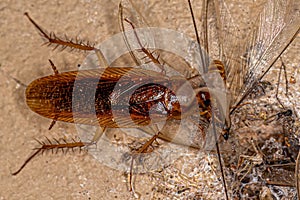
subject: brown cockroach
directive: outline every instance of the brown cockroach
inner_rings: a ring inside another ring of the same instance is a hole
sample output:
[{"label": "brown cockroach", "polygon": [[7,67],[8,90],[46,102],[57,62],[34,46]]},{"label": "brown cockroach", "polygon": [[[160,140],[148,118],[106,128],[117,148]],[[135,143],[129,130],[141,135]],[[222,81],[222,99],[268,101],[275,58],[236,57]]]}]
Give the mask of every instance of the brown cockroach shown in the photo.
[{"label": "brown cockroach", "polygon": [[[143,69],[128,67],[115,68],[110,67],[98,69],[75,71],[59,73],[56,67],[50,59],[49,61],[55,74],[40,78],[35,80],[26,87],[26,102],[30,109],[43,116],[53,120],[49,127],[49,130],[53,127],[56,121],[61,121],[74,123],[76,118],[76,123],[92,125],[100,125],[100,127],[107,128],[141,127],[167,119],[179,120],[183,117],[181,111],[191,109],[189,104],[185,108],[178,100],[174,92],[183,85],[186,81],[185,79],[176,77],[173,80],[160,73]],[[24,14],[39,31],[44,38],[46,38],[49,44],[87,51],[95,51],[100,61],[103,59],[100,51],[94,47],[89,45],[60,39],[53,34],[48,34],[30,17],[28,13]],[[89,144],[78,141],[60,143],[58,142],[52,143],[47,139],[47,144],[43,142],[39,142],[42,146],[36,149],[36,150],[13,175],[17,175],[35,156],[44,151],[56,149],[66,149],[81,148]],[[200,115],[210,121],[210,97],[207,91],[199,90],[196,96],[196,100],[200,111]],[[161,134],[156,134],[139,149],[133,153],[129,177],[130,190],[134,192],[134,188],[132,184],[133,162],[139,154],[147,153],[149,147],[157,137],[169,140],[173,139]],[[158,64],[152,53],[145,48],[144,49],[140,43],[142,51],[151,59]],[[96,85],[95,96],[90,99],[90,87]],[[80,98],[73,99],[75,83],[78,90],[83,92],[76,95]],[[123,86],[116,90],[116,84]],[[134,30],[134,25],[129,21],[127,21],[132,27]],[[112,112],[112,100],[115,106]],[[95,115],[98,120],[91,120]],[[139,84],[144,82],[151,82],[148,84]],[[102,67],[107,65],[102,63]],[[116,95],[112,96],[113,91]],[[129,111],[129,117],[126,115]]]},{"label": "brown cockroach", "polygon": [[[53,120],[49,128],[50,130],[57,121],[61,121],[74,123],[76,118],[76,123],[92,125],[99,125],[104,128],[125,128],[123,127],[137,128],[166,120],[179,120],[184,117],[182,111],[189,111],[193,105],[191,103],[184,105],[180,103],[174,92],[186,82],[186,79],[178,77],[172,78],[167,77],[158,72],[143,69],[128,67],[111,67],[89,70],[73,71],[69,72],[59,73],[52,61],[49,60],[55,75],[43,77],[35,80],[26,87],[26,102],[30,109],[43,116]],[[44,38],[46,38],[49,44],[87,51],[95,51],[99,59],[103,59],[100,51],[96,48],[87,44],[83,44],[61,39],[53,34],[47,34],[26,12],[25,15],[38,30]],[[210,120],[210,95],[206,88],[203,90],[199,89],[195,98],[201,117],[208,121]],[[34,155],[29,158],[19,170],[12,174],[17,175],[21,170],[38,152],[47,148],[41,147]],[[155,59],[150,51],[141,47],[142,51],[152,59]],[[74,99],[73,94],[75,83],[80,94],[76,94],[78,98]],[[160,134],[158,137],[169,141],[173,139],[167,135]],[[93,98],[89,94],[91,85],[96,87]],[[74,145],[66,142],[66,148],[75,147]],[[82,146],[83,142],[76,142],[78,147]],[[97,120],[90,120],[96,115]],[[112,102],[114,102],[114,108],[112,111]],[[123,86],[116,88],[116,84]],[[146,82],[150,84],[139,84]],[[60,144],[59,148],[65,144]],[[125,114],[129,113],[129,117]]]},{"label": "brown cockroach", "polygon": [[[99,125],[104,128],[125,128],[123,127],[137,128],[165,120],[180,120],[183,116],[182,109],[187,113],[193,109],[194,104],[190,103],[185,105],[181,104],[173,91],[177,90],[186,83],[186,78],[170,78],[160,73],[143,69],[128,67],[115,68],[109,67],[100,69],[75,71],[60,73],[50,59],[49,61],[54,72],[54,75],[43,77],[35,80],[26,87],[26,102],[30,109],[43,116],[53,120],[49,127],[49,130],[53,127],[56,121],[61,121],[74,123],[76,118],[76,123],[92,125]],[[47,39],[49,45],[53,44],[59,46],[67,47],[87,51],[95,51],[100,61],[102,61],[103,57],[100,51],[91,45],[59,39],[55,34],[47,34],[26,12],[25,15],[39,31],[43,37]],[[195,99],[198,106],[200,117],[209,123],[211,116],[210,93],[205,89],[200,89],[197,93]],[[73,141],[75,142],[68,143],[44,144],[31,155],[18,170],[11,174],[16,175],[26,166],[28,162],[41,152],[51,149],[84,147],[87,143]],[[160,138],[177,143],[185,144],[185,141],[174,141],[172,137],[162,134],[155,134],[141,149],[134,153],[132,160],[129,178],[130,190],[134,190],[132,183],[132,167],[136,154],[143,154],[156,138]],[[224,65],[219,61],[214,61],[209,70],[218,72],[224,76]],[[138,41],[142,51],[155,63],[159,65],[159,61]],[[96,87],[94,98],[88,95],[91,85]],[[76,81],[76,88],[82,93],[75,96],[79,97],[74,100],[73,93]],[[135,30],[134,25],[128,19],[124,19]],[[116,106],[112,113],[112,100]],[[116,84],[123,86],[116,90]],[[150,82],[149,84],[139,85],[139,83]],[[117,95],[112,98],[112,92]],[[130,112],[130,118],[125,114]],[[97,120],[91,120],[96,115]],[[105,60],[101,65],[106,66]],[[95,138],[92,142],[97,142]],[[134,32],[137,39],[138,35]]]}]

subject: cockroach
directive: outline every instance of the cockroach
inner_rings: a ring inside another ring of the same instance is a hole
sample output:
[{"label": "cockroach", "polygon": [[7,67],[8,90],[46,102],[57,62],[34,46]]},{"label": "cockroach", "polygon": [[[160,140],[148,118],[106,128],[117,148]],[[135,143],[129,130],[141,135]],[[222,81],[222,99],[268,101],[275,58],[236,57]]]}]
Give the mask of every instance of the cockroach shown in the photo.
[{"label": "cockroach", "polygon": [[[184,117],[183,115],[194,109],[195,104],[189,103],[185,105],[180,103],[174,92],[188,81],[184,78],[176,77],[168,77],[158,72],[142,69],[130,67],[109,67],[101,51],[89,43],[85,44],[79,41],[74,41],[57,37],[53,32],[49,34],[44,30],[30,17],[28,13],[24,14],[46,40],[46,45],[55,45],[55,48],[62,47],[62,49],[68,48],[95,52],[102,68],[98,69],[75,71],[60,73],[59,72],[53,62],[49,60],[51,66],[54,74],[35,80],[26,87],[26,102],[31,110],[45,117],[52,119],[49,130],[55,125],[56,121],[60,121],[92,125],[98,125],[104,129],[109,128],[138,128],[144,126],[148,126],[166,120],[179,120]],[[41,147],[36,149],[36,152],[26,160],[22,166],[11,175],[17,175],[27,164],[32,159],[41,152],[51,149],[69,149],[77,147],[80,148],[89,144],[78,141],[61,143],[57,142],[55,144],[48,141],[49,144],[41,143]],[[196,94],[194,98],[201,117],[206,121],[210,121],[210,94],[206,88],[202,89],[196,89]],[[160,66],[159,57],[154,57],[152,52],[142,46],[133,24],[128,19],[124,19],[132,28],[141,50],[150,61]],[[139,150],[134,154],[141,154],[146,152],[146,150],[156,138],[161,138],[169,141],[173,138],[162,133],[156,134]],[[80,91],[74,99],[74,87]],[[88,93],[95,88],[94,96],[92,98]],[[96,135],[90,144],[97,142],[98,135]],[[219,67],[213,67],[215,63],[210,67],[215,71],[219,71]],[[130,171],[130,187],[133,191],[131,181],[132,171]],[[123,86],[117,88],[117,84]],[[91,85],[97,87],[91,89]],[[149,84],[140,84],[145,82]],[[96,120],[90,120],[96,117]]]},{"label": "cockroach", "polygon": [[[49,61],[54,72],[54,75],[43,77],[35,80],[26,87],[26,102],[30,109],[43,116],[52,119],[49,129],[53,127],[56,121],[61,121],[74,123],[76,118],[76,123],[92,125],[99,125],[104,128],[137,128],[166,120],[179,120],[184,117],[182,111],[188,111],[192,109],[193,104],[189,103],[185,105],[180,103],[174,92],[176,91],[186,83],[186,79],[178,77],[170,78],[165,76],[160,73],[143,69],[128,67],[111,67],[89,70],[73,71],[69,72],[59,73],[56,67],[50,59]],[[47,41],[48,45],[64,46],[63,48],[79,49],[85,51],[95,51],[103,67],[107,65],[100,50],[90,45],[72,41],[67,39],[63,40],[52,33],[47,34],[26,12],[25,15]],[[200,112],[200,116],[209,120],[210,104],[210,95],[207,89],[198,89],[195,98],[196,103]],[[39,151],[48,149],[44,144],[34,155],[29,158],[19,170],[12,174],[17,175],[21,170]],[[151,52],[141,46],[141,49],[151,60],[156,61]],[[92,98],[87,94],[91,91],[90,86],[96,86],[95,93]],[[75,85],[80,93],[76,96],[80,98],[73,99],[73,93]],[[173,140],[168,136],[161,133],[158,137],[167,140]],[[65,143],[65,148],[75,147],[75,144]],[[78,147],[82,146],[83,142],[77,142]],[[127,20],[134,30],[136,28]],[[62,148],[64,144],[60,144],[58,148]],[[91,120],[95,115],[97,120]],[[138,84],[148,82],[148,84]],[[116,87],[117,84],[122,87]],[[93,139],[92,143],[97,141]],[[129,113],[129,117],[125,114]]]}]

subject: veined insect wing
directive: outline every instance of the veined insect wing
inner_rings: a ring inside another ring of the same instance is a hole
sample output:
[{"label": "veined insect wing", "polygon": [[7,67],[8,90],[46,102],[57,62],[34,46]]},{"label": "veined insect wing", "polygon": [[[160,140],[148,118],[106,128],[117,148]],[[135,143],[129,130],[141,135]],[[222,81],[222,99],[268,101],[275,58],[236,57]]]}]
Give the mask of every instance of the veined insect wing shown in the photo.
[{"label": "veined insect wing", "polygon": [[[267,1],[256,20],[252,23],[248,33],[247,40],[242,42],[240,48],[244,50],[233,52],[233,56],[229,56],[227,59],[239,60],[239,62],[234,62],[229,67],[229,72],[233,72],[227,77],[230,79],[234,78],[234,81],[229,81],[236,84],[230,84],[233,102],[230,112],[233,126],[232,129],[233,137],[239,137],[238,141],[232,142],[239,151],[235,152],[235,157],[239,157],[239,161],[236,161],[238,167],[235,173],[238,178],[234,182],[240,184],[242,182],[250,185],[253,184],[252,178],[256,174],[244,173],[245,168],[249,170],[253,169],[253,164],[259,165],[262,161],[266,162],[268,156],[275,156],[266,153],[266,149],[273,148],[274,143],[268,140],[260,141],[262,137],[272,134],[277,128],[282,135],[282,127],[275,123],[271,126],[259,125],[263,120],[264,115],[256,111],[266,108],[273,109],[280,104],[272,100],[268,97],[257,99],[253,101],[249,98],[252,93],[264,80],[265,76],[267,76],[274,64],[298,34],[300,25],[299,20],[299,10],[296,9],[297,1]],[[241,113],[237,114],[237,110],[239,112],[243,111],[246,116],[256,118],[255,123],[243,120],[243,125],[236,123],[242,117]],[[235,196],[240,197],[244,197],[254,191],[248,191],[237,192],[235,188],[230,188]],[[251,165],[244,164],[241,168],[239,164],[240,158],[246,156]],[[253,137],[254,130],[258,129],[260,126],[263,127],[259,137],[257,138]],[[244,147],[246,143],[252,144],[250,156],[248,150]],[[240,109],[244,104],[249,103],[248,100],[252,103]],[[230,48],[230,44],[226,44],[226,40],[224,47]],[[256,139],[251,140],[243,137],[251,137]],[[279,145],[278,149],[284,148]],[[229,159],[234,159],[231,155]],[[265,153],[262,158],[262,152]],[[224,159],[229,160],[225,156]],[[272,175],[267,176],[272,178]],[[247,129],[245,126],[247,123]],[[262,147],[261,149],[256,147]]]},{"label": "veined insect wing", "polygon": [[[300,22],[299,18],[300,14],[299,10],[296,10],[297,6],[297,1],[289,1],[282,0],[278,1],[267,1],[256,22],[248,35],[249,41],[246,41],[242,47],[244,51],[239,52],[246,52],[246,56],[239,54],[239,58],[243,58],[240,64],[242,71],[241,75],[239,77],[241,85],[232,89],[233,97],[236,98],[235,105],[239,104],[251,91],[256,83],[262,80],[265,75],[279,58],[283,52],[294,38],[300,28]],[[237,69],[239,68],[232,65],[233,69]]]}]

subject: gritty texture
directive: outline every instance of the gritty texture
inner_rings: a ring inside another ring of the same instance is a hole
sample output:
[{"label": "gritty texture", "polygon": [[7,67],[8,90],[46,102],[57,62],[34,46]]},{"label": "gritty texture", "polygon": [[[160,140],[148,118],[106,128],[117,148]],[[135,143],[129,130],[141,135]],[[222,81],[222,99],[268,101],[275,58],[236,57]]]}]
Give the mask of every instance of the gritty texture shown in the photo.
[{"label": "gritty texture", "polygon": [[[129,199],[134,198],[128,190],[127,178],[122,172],[111,169],[100,163],[87,153],[75,151],[64,154],[60,152],[54,153],[49,152],[37,157],[25,167],[23,171],[15,177],[11,175],[24,161],[32,153],[32,149],[39,146],[33,138],[44,140],[46,136],[50,138],[76,138],[76,130],[72,124],[58,122],[51,131],[47,131],[51,121],[30,111],[25,102],[25,87],[17,83],[12,77],[16,78],[24,84],[28,84],[36,78],[53,74],[48,59],[52,60],[60,71],[76,70],[78,65],[82,62],[87,53],[83,52],[53,51],[45,46],[41,46],[43,41],[35,29],[24,16],[24,12],[28,12],[42,27],[49,31],[53,31],[62,36],[67,35],[71,38],[80,38],[87,41],[99,43],[119,31],[118,22],[118,1],[103,0],[99,1],[88,0],[66,1],[29,1],[5,0],[0,2],[0,25],[1,31],[0,44],[0,88],[2,96],[0,100],[1,113],[0,124],[0,164],[1,168],[0,175],[0,199],[29,199]],[[143,1],[144,7],[139,8],[151,26],[156,26],[175,29],[184,32],[193,37],[193,29],[189,13],[188,6],[181,1],[164,2],[152,1]],[[168,186],[169,182],[165,182],[155,186],[156,182],[162,180],[160,175],[149,176],[145,175],[136,176],[135,185],[136,191],[141,194],[141,199],[162,198],[167,198],[167,194],[162,195],[158,190]],[[283,59],[288,66],[288,77],[295,76],[296,82],[293,87],[296,93],[300,82],[299,77],[299,36],[286,52]],[[241,4],[235,4],[231,11],[241,18],[247,15],[257,16],[253,13],[248,14],[247,9],[262,5],[263,1],[246,0]],[[294,95],[292,105],[299,108],[299,95]],[[165,174],[172,173],[176,174],[176,166],[166,169]],[[203,177],[196,167],[193,172],[199,177]],[[215,177],[208,177],[212,179],[212,187],[216,182]],[[215,188],[222,190],[220,181]],[[197,10],[200,6],[198,2],[194,2]],[[276,80],[273,75],[271,80],[272,84]],[[207,194],[207,198],[216,199],[212,196]],[[183,177],[179,176],[179,180],[187,180]],[[193,185],[192,180],[188,184]]]}]

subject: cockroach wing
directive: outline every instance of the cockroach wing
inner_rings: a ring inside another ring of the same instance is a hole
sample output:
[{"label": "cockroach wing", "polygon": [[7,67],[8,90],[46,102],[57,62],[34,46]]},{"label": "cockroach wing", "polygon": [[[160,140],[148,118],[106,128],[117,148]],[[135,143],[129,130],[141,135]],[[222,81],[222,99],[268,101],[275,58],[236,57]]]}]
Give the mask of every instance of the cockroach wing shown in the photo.
[{"label": "cockroach wing", "polygon": [[[83,124],[94,125],[99,125],[102,127],[116,128],[121,127],[138,127],[165,120],[167,112],[171,111],[173,118],[180,117],[181,113],[179,104],[176,100],[176,96],[174,92],[186,82],[185,79],[177,79],[173,81],[157,72],[143,69],[125,67],[119,68],[112,68],[67,72],[40,78],[34,81],[27,87],[26,94],[27,105],[35,112],[45,117],[60,121]],[[170,98],[169,100],[164,98]]]}]

